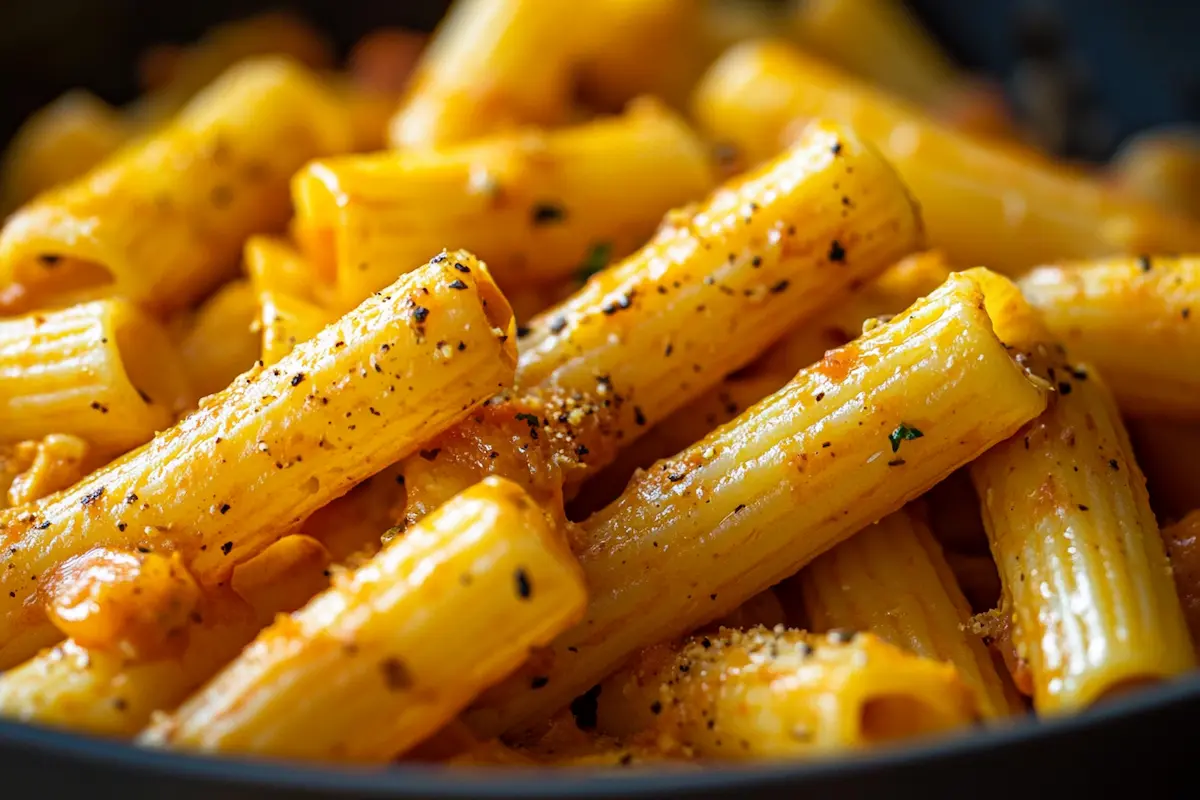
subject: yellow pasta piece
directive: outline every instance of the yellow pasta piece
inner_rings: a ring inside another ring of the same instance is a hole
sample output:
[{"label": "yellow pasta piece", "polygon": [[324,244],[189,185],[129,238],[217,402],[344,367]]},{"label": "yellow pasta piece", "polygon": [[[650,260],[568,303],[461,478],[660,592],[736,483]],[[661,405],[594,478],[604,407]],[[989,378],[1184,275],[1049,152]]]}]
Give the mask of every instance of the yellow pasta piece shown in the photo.
[{"label": "yellow pasta piece", "polygon": [[697,89],[693,101],[694,115],[712,137],[737,147],[750,162],[773,155],[803,120],[828,116],[850,125],[881,148],[920,202],[931,245],[943,249],[953,264],[986,263],[1011,274],[1059,258],[1093,258],[1115,253],[1200,251],[1200,229],[1190,221],[1108,188],[1099,181],[1011,146],[978,140],[935,122],[916,109],[780,42],[762,41],[740,44],[714,64]]},{"label": "yellow pasta piece", "polygon": [[63,95],[28,118],[14,135],[5,153],[0,171],[0,214],[6,214],[43,192],[83,174],[114,152],[125,142],[128,133],[119,113],[106,103],[85,90],[75,89]]},{"label": "yellow pasta piece", "polygon": [[[291,617],[280,619],[218,676],[174,714],[152,725],[140,738],[143,743],[196,749],[359,762],[384,762],[412,747],[453,718],[478,692],[514,670],[527,658],[530,647],[542,645],[581,616],[587,600],[578,566],[555,526],[518,486],[493,477],[462,494],[387,546],[367,564],[335,581],[334,586]],[[461,636],[444,636],[451,620]]]},{"label": "yellow pasta piece", "polygon": [[[481,262],[461,251],[410,273],[299,347],[274,367],[253,371],[152,442],[48,500],[0,514],[7,568],[0,571],[0,668],[8,667],[55,640],[42,613],[27,600],[64,560],[97,546],[181,551],[190,571],[207,587],[226,579],[232,567],[254,555],[326,503],[413,450],[511,382],[516,356],[511,311]],[[453,269],[454,262],[471,265],[469,274]]]},{"label": "yellow pasta piece", "polygon": [[248,606],[227,590],[207,599],[179,641],[183,646],[181,654],[137,662],[118,652],[85,648],[71,639],[47,649],[22,664],[0,673],[0,717],[98,734],[128,736],[135,734],[148,722],[155,711],[171,709],[235,655],[263,625]]},{"label": "yellow pasta piece", "polygon": [[547,3],[541,0],[458,0],[443,19],[422,56],[401,105],[389,123],[389,142],[394,148],[418,148],[448,145],[526,124],[550,125],[564,121],[569,109],[573,68],[595,37],[591,4]]},{"label": "yellow pasta piece", "polygon": [[495,473],[523,482],[536,497],[558,493],[564,481],[568,495],[644,431],[733,371],[747,364],[794,325],[820,311],[858,282],[865,282],[920,243],[920,220],[904,189],[878,154],[841,126],[814,124],[794,147],[778,159],[714,192],[700,207],[669,214],[656,237],[632,257],[597,274],[575,295],[531,321],[521,340],[517,400],[484,408],[425,449],[438,451],[435,459],[411,458],[405,468],[409,523],[486,474]]},{"label": "yellow pasta piece", "polygon": [[345,151],[351,143],[347,123],[336,102],[315,77],[296,64],[282,59],[261,59],[241,63],[195,98],[169,126],[123,151],[80,178],[38,198],[11,217],[0,234],[0,305],[9,311],[72,303],[103,296],[124,296],[151,310],[165,312],[187,305],[232,273],[245,238],[252,233],[282,228],[289,213],[287,181],[295,170],[312,158]]},{"label": "yellow pasta piece", "polygon": [[891,513],[1040,413],[1045,406],[1045,391],[1015,364],[992,331],[979,289],[973,281],[953,274],[945,285],[901,315],[798,374],[789,385],[685,451],[636,477],[619,500],[582,523],[576,549],[587,577],[591,603],[584,622],[555,640],[545,685],[537,690],[511,682],[470,713],[468,720],[480,735],[513,729],[569,702],[618,666],[634,650],[695,629],[784,578],[865,525]]},{"label": "yellow pasta piece", "polygon": [[205,301],[190,319],[185,322],[186,330],[178,342],[178,350],[192,387],[199,396],[205,396],[223,390],[239,375],[253,366],[260,353],[260,339],[252,329],[258,313],[258,305],[254,289],[247,280],[236,280],[228,283]]},{"label": "yellow pasta piece", "polygon": [[819,361],[824,353],[858,337],[865,321],[897,313],[942,284],[951,273],[940,253],[931,251],[905,258],[841,301],[827,304],[822,314],[795,327],[753,364],[724,378],[720,383],[658,423],[651,431],[624,447],[614,461],[584,487],[589,496],[573,504],[577,514],[597,510],[618,495],[636,469],[647,467],[657,459],[678,452],[704,437],[709,431],[730,421],[747,408],[785,385],[800,368]]},{"label": "yellow pasta piece", "polygon": [[1111,160],[1108,168],[1113,179],[1122,188],[1167,208],[1195,219],[1200,217],[1200,192],[1196,189],[1200,182],[1200,136],[1195,128],[1166,128],[1149,130],[1134,136],[1125,142]]},{"label": "yellow pasta piece", "polygon": [[110,453],[119,453],[145,442],[174,421],[176,413],[191,404],[191,392],[174,348],[160,325],[127,301],[114,299],[0,320],[0,439],[13,441],[63,433],[78,436]]},{"label": "yellow pasta piece", "polygon": [[744,632],[725,628],[710,636],[693,637],[674,647],[660,646],[645,651],[632,665],[606,682],[600,694],[599,728],[619,734],[653,729],[664,749],[705,759],[738,760],[803,758],[943,733],[971,725],[979,718],[975,698],[952,665],[912,655],[871,634],[834,632],[824,636],[780,628],[757,627]]},{"label": "yellow pasta piece", "polygon": [[1178,522],[1162,530],[1162,536],[1171,564],[1177,594],[1195,647],[1200,650],[1200,510],[1193,512]]},{"label": "yellow pasta piece", "polygon": [[293,181],[298,235],[316,262],[319,275],[334,275],[336,301],[350,306],[395,278],[398,271],[435,253],[450,242],[476,252],[493,266],[502,286],[561,279],[595,263],[596,269],[633,251],[649,237],[664,212],[708,191],[713,179],[704,145],[681,118],[650,100],[633,105],[625,114],[554,131],[515,131],[468,145],[421,152],[383,153],[318,160],[301,171]]},{"label": "yellow pasta piece", "polygon": [[139,129],[148,130],[167,120],[197,94],[229,68],[244,60],[267,56],[284,56],[313,69],[324,69],[333,65],[334,55],[330,44],[317,30],[300,18],[284,11],[272,11],[214,26],[195,44],[174,51],[164,59],[162,49],[147,55],[159,55],[157,74],[142,76],[154,79],[147,84],[148,93],[132,105],[129,114]]},{"label": "yellow pasta piece", "polygon": [[1020,279],[1021,290],[1043,318],[1051,333],[1065,344],[1076,357],[1094,364],[1101,372],[1124,412],[1137,416],[1163,416],[1200,421],[1200,257],[1155,257],[1143,256],[1037,269]]},{"label": "yellow pasta piece", "polygon": [[922,657],[953,664],[973,694],[984,719],[999,719],[1024,710],[1014,688],[1003,682],[984,644],[966,628],[972,612],[941,550],[926,525],[909,507],[880,520],[816,559],[799,576],[806,610],[815,631],[845,629],[869,632],[888,643]]},{"label": "yellow pasta piece", "polygon": [[882,88],[926,106],[931,106],[944,100],[946,93],[957,83],[958,69],[935,41],[897,0],[793,0],[791,20],[798,39],[807,50],[831,61]]},{"label": "yellow pasta piece", "polygon": [[63,434],[51,434],[38,441],[26,441],[0,450],[0,483],[5,489],[5,495],[0,497],[0,508],[22,505],[66,488],[80,479],[88,472],[94,458],[86,441],[75,436]]},{"label": "yellow pasta piece", "polygon": [[726,615],[713,623],[713,626],[741,629],[746,629],[761,626],[769,629],[787,622],[785,608],[773,589],[767,589],[753,596]]},{"label": "yellow pasta piece", "polygon": [[313,265],[288,241],[276,236],[256,235],[247,240],[244,251],[244,264],[255,292],[278,292],[311,301],[315,300]]},{"label": "yellow pasta piece", "polygon": [[985,271],[971,270],[984,284],[986,302],[1000,336],[1030,368],[1058,389],[1047,411],[1018,435],[988,451],[971,465],[991,546],[1011,608],[1016,656],[1028,662],[1033,677],[1035,707],[1039,714],[1073,712],[1135,684],[1168,678],[1195,667],[1191,644],[1171,579],[1170,570],[1142,477],[1114,402],[1093,368],[1071,362],[1013,283]]},{"label": "yellow pasta piece", "polygon": [[612,111],[618,110],[627,102],[640,95],[653,95],[680,109],[686,106],[687,94],[706,65],[703,42],[705,2],[701,0],[598,0],[594,5],[596,40],[580,66],[580,94],[591,104]]},{"label": "yellow pasta piece", "polygon": [[132,736],[149,722],[153,712],[171,710],[191,692],[220,669],[278,613],[291,613],[328,585],[328,552],[305,536],[287,536],[235,569],[231,581],[233,589],[209,590],[187,617],[185,628],[167,642],[170,646],[145,658],[131,658],[128,653],[88,648],[73,639],[48,649],[23,664],[0,675],[0,716],[107,735]]},{"label": "yellow pasta piece", "polygon": [[1126,420],[1134,448],[1137,462],[1146,476],[1152,506],[1160,523],[1178,520],[1193,509],[1200,508],[1200,421],[1190,422],[1157,418]]},{"label": "yellow pasta piece", "polygon": [[260,296],[260,321],[262,337],[261,360],[265,366],[272,366],[288,355],[298,343],[312,338],[334,319],[335,315],[312,302],[287,294],[276,292],[262,292]]}]

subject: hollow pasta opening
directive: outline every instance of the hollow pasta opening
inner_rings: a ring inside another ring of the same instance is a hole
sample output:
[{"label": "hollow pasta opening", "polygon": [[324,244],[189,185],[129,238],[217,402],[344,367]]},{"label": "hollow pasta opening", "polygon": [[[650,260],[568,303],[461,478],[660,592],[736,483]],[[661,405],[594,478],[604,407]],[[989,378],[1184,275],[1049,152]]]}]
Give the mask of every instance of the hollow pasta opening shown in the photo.
[{"label": "hollow pasta opening", "polygon": [[886,694],[868,698],[860,710],[860,729],[863,742],[869,745],[889,742],[942,732],[960,726],[963,721],[960,716],[948,714],[917,697],[906,694]]},{"label": "hollow pasta opening", "polygon": [[170,344],[160,332],[148,325],[140,324],[140,316],[121,314],[115,322],[112,332],[122,365],[131,384],[147,404],[162,407],[172,416],[183,409],[189,401],[187,387],[182,384],[177,355]]},{"label": "hollow pasta opening", "polygon": [[67,305],[101,297],[109,293],[108,289],[115,283],[115,277],[111,271],[100,263],[51,253],[44,253],[33,258],[21,261],[14,270],[14,289],[6,299],[15,311]]}]

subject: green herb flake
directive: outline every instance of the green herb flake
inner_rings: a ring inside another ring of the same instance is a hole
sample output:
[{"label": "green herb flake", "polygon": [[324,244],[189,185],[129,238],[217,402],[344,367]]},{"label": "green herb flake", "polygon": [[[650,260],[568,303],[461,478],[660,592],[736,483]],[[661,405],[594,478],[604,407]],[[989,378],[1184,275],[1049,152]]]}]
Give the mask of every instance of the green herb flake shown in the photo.
[{"label": "green herb flake", "polygon": [[919,439],[923,437],[923,432],[916,428],[902,422],[896,428],[888,437],[892,448],[893,453],[898,451],[902,441]]}]

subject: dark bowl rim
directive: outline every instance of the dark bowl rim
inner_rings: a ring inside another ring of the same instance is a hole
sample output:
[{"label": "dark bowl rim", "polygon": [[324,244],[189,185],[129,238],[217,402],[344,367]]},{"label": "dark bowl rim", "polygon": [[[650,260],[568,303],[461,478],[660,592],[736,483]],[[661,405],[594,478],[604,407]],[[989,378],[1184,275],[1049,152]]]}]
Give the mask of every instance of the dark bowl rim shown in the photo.
[{"label": "dark bowl rim", "polygon": [[208,756],[146,749],[127,743],[9,721],[0,721],[0,755],[34,753],[130,773],[140,779],[175,779],[202,782],[215,790],[224,787],[245,790],[292,790],[350,797],[539,798],[569,795],[574,798],[685,796],[690,793],[781,786],[801,788],[808,784],[848,781],[905,767],[937,765],[1008,747],[1044,743],[1127,723],[1168,709],[1175,703],[1200,700],[1200,675],[1191,675],[1118,698],[1077,715],[1038,720],[1028,718],[980,730],[968,736],[954,736],[820,761],[723,767],[696,771],[644,768],[617,770],[570,769],[442,767],[412,764],[392,765],[384,769],[305,765],[292,762]]}]

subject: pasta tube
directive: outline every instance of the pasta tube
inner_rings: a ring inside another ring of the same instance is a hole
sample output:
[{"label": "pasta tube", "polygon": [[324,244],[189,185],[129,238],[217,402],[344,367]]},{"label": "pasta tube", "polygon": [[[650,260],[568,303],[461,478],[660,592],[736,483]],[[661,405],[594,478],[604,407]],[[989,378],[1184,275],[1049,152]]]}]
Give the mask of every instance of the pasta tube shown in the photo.
[{"label": "pasta tube", "polygon": [[109,452],[119,453],[145,442],[174,421],[176,413],[191,404],[191,391],[174,349],[161,326],[127,301],[114,299],[0,320],[0,437],[11,441],[40,438],[57,432],[78,436]]},{"label": "pasta tube", "polygon": [[865,525],[891,513],[1040,413],[1045,406],[1045,392],[1016,365],[992,332],[976,282],[953,274],[945,285],[901,315],[799,373],[790,384],[685,451],[634,478],[620,499],[583,523],[577,547],[592,599],[585,621],[558,638],[552,646],[553,661],[539,690],[511,682],[467,718],[479,734],[510,730],[560,706],[592,686],[636,649],[694,630],[794,572]]},{"label": "pasta tube", "polygon": [[716,191],[700,208],[670,213],[656,237],[635,255],[593,276],[579,292],[531,321],[522,338],[517,383],[523,398],[483,409],[428,449],[439,448],[435,459],[410,459],[404,470],[411,522],[485,474],[496,473],[525,483],[537,497],[546,483],[554,493],[564,480],[568,495],[650,427],[758,355],[794,325],[814,315],[920,243],[920,220],[902,185],[878,154],[841,126],[814,124],[792,149],[774,161]]},{"label": "pasta tube", "polygon": [[[516,358],[511,313],[483,264],[462,251],[410,273],[304,344],[275,366],[251,372],[183,421],[142,448],[96,472],[70,490],[36,504],[0,514],[8,567],[0,572],[0,668],[8,667],[53,641],[42,613],[26,601],[62,562],[95,546],[182,551],[188,568],[201,584],[210,587],[226,579],[233,566],[257,553],[318,508],[410,452],[510,383]],[[454,269],[450,262],[472,265],[469,274]]]},{"label": "pasta tube", "polygon": [[134,104],[130,113],[140,128],[148,129],[171,117],[198,93],[220,77],[226,70],[244,60],[267,56],[285,56],[312,69],[328,69],[334,62],[334,55],[329,42],[316,30],[302,19],[286,12],[274,11],[212,27],[198,42],[164,58],[159,49],[155,74],[143,74],[148,92]]},{"label": "pasta tube", "polygon": [[635,97],[651,94],[682,110],[686,105],[687,94],[705,66],[703,41],[705,2],[701,0],[601,0],[595,4],[596,39],[582,63],[579,77],[581,94],[589,103],[604,109],[616,110]]},{"label": "pasta tube", "polygon": [[547,3],[536,0],[458,0],[440,24],[416,68],[404,99],[389,124],[389,141],[394,148],[420,148],[447,145],[527,124],[552,125],[563,121],[569,109],[573,67],[588,48],[594,34],[590,6],[565,3]]},{"label": "pasta tube", "polygon": [[[527,658],[530,647],[542,645],[581,616],[587,600],[578,566],[555,526],[518,486],[491,477],[458,497],[386,546],[373,560],[341,579],[298,612],[267,629],[246,651],[173,715],[150,726],[141,742],[183,748],[358,762],[385,762],[413,746],[451,720],[478,692],[513,671]],[[460,635],[444,636],[451,622]]]},{"label": "pasta tube", "polygon": [[663,213],[709,190],[713,178],[705,147],[682,119],[652,100],[633,105],[625,114],[553,131],[515,131],[465,146],[428,151],[334,157],[309,164],[293,181],[298,233],[318,262],[331,250],[333,262],[317,264],[318,274],[335,274],[334,297],[343,305],[351,305],[395,279],[397,270],[437,252],[450,240],[479,254],[493,266],[502,285],[554,280],[569,276],[595,261],[602,268],[610,257],[624,257],[650,237]]},{"label": "pasta tube", "polygon": [[1200,229],[1190,221],[1105,187],[1099,181],[1009,146],[977,140],[932,121],[921,112],[783,44],[765,41],[741,44],[718,60],[701,82],[694,95],[694,115],[712,137],[740,148],[742,157],[752,161],[775,154],[798,120],[828,116],[850,125],[881,148],[920,202],[931,246],[943,249],[953,264],[986,263],[1011,274],[1059,258],[1090,258],[1128,252],[1189,252],[1200,250]]},{"label": "pasta tube", "polygon": [[982,506],[985,525],[1013,617],[1012,636],[1018,658],[1028,662],[1032,674],[1034,706],[1040,715],[1075,711],[1134,684],[1168,678],[1195,666],[1191,645],[1142,477],[1112,398],[1093,369],[1070,361],[1011,282],[981,272],[987,304],[1000,336],[1031,369],[1058,388],[1049,409],[1020,434],[990,450],[970,466]]},{"label": "pasta tube", "polygon": [[1195,511],[1178,522],[1162,530],[1162,537],[1171,562],[1176,590],[1194,644],[1200,644],[1200,511]]},{"label": "pasta tube", "polygon": [[820,315],[795,327],[754,363],[725,377],[714,387],[659,422],[652,430],[624,447],[613,462],[587,484],[584,496],[576,501],[573,508],[593,512],[616,497],[634,472],[703,438],[709,431],[734,419],[741,412],[786,384],[798,370],[820,360],[826,351],[846,344],[860,335],[865,321],[897,313],[940,286],[951,273],[939,252],[931,251],[905,258],[838,303],[828,306]]},{"label": "pasta tube", "polygon": [[286,294],[275,292],[262,292],[260,296],[261,360],[265,366],[273,366],[289,354],[298,343],[312,338],[334,319],[334,315],[314,303]]},{"label": "pasta tube", "polygon": [[259,59],[238,65],[196,97],[168,127],[109,159],[88,174],[40,197],[11,216],[0,235],[0,302],[9,311],[68,304],[111,294],[127,298],[153,311],[166,312],[189,304],[232,273],[245,238],[252,233],[283,227],[289,212],[287,181],[295,170],[312,158],[347,150],[350,133],[337,104],[316,79],[294,63],[279,59]]},{"label": "pasta tube", "polygon": [[1108,168],[1112,178],[1120,187],[1167,208],[1195,219],[1200,218],[1200,195],[1196,188],[1200,181],[1200,132],[1193,128],[1167,128],[1147,131],[1136,135],[1124,143],[1111,160]]},{"label": "pasta tube", "polygon": [[60,434],[52,434],[39,441],[26,441],[0,450],[0,485],[7,491],[0,498],[0,508],[22,505],[66,488],[83,477],[92,465],[91,451],[87,442],[75,436]]},{"label": "pasta tube", "polygon": [[958,70],[939,46],[898,0],[793,0],[791,19],[796,36],[806,49],[881,87],[927,107],[941,103],[957,82]]},{"label": "pasta tube", "polygon": [[171,710],[235,656],[278,613],[290,613],[328,585],[328,553],[305,536],[287,536],[233,571],[232,587],[207,591],[186,619],[185,627],[169,639],[169,647],[143,658],[129,658],[129,654],[102,648],[88,648],[73,639],[44,650],[28,661],[0,675],[0,716],[105,735],[133,736],[147,724],[154,712]]},{"label": "pasta tube", "polygon": [[28,118],[14,136],[5,153],[0,174],[0,213],[5,215],[42,192],[82,175],[116,150],[124,143],[128,133],[119,113],[105,102],[85,90],[73,90],[63,95]]},{"label": "pasta tube", "polygon": [[972,612],[941,550],[925,523],[909,507],[880,520],[816,559],[799,576],[806,611],[815,630],[851,629],[871,633],[888,643],[922,657],[950,663],[973,694],[984,719],[1002,718],[1024,710],[1014,690],[1003,682],[984,644],[966,629]]},{"label": "pasta tube", "polygon": [[251,330],[259,310],[254,289],[247,280],[235,280],[225,285],[203,303],[186,325],[186,330],[179,342],[178,348],[184,368],[196,393],[202,397],[223,390],[239,375],[253,366],[260,353],[260,338]]},{"label": "pasta tube", "polygon": [[1162,257],[1140,256],[1061,267],[1045,267],[1034,270],[1020,280],[1021,290],[1039,312],[1053,335],[1064,343],[1074,355],[1098,367],[1125,413],[1142,416],[1166,416],[1200,421],[1200,257]]},{"label": "pasta tube", "polygon": [[710,759],[741,760],[808,757],[941,733],[973,724],[978,716],[975,698],[953,665],[911,655],[873,635],[836,632],[821,636],[790,629],[757,627],[744,632],[725,628],[710,636],[692,637],[676,647],[661,646],[649,649],[627,669],[605,682],[600,694],[599,729],[620,734],[647,729],[657,732],[664,750]]}]

